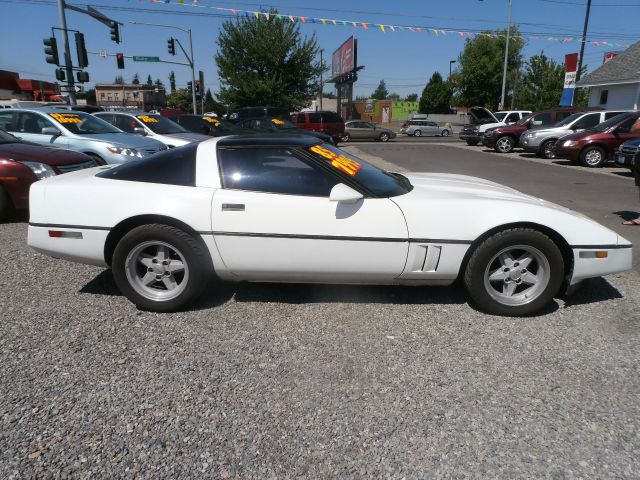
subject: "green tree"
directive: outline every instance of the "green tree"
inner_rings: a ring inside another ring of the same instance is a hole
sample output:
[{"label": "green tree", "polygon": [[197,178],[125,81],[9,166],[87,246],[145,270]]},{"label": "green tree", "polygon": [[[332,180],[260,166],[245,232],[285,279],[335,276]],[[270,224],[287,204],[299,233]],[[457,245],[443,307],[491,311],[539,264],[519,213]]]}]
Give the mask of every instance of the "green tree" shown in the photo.
[{"label": "green tree", "polygon": [[410,102],[414,102],[418,101],[418,95],[417,93],[413,93],[406,96],[405,101]]},{"label": "green tree", "polygon": [[125,83],[124,81],[124,77],[121,75],[117,75],[114,80],[114,84],[118,84],[121,85]]},{"label": "green tree", "polygon": [[176,90],[175,73],[172,71],[171,70],[169,77],[170,89],[170,93],[174,93]]},{"label": "green tree", "polygon": [[191,112],[192,108],[192,98],[191,91],[186,88],[182,88],[184,89],[179,89],[172,93],[167,96],[167,107],[181,109],[187,112]]},{"label": "green tree", "polygon": [[140,83],[139,74],[137,73],[135,73],[132,80],[132,84],[137,85],[141,84]]},{"label": "green tree", "polygon": [[163,89],[165,88],[163,83],[160,79],[156,79],[155,83],[155,87],[157,87],[159,89]]},{"label": "green tree", "polygon": [[[455,77],[459,98],[462,104],[468,106],[483,106],[490,109],[495,109],[500,101],[502,81],[504,53],[506,40],[506,30],[494,32],[484,32],[471,39],[467,39],[463,50],[458,59],[459,67]],[[507,72],[513,72],[520,68],[522,57],[521,53],[524,45],[524,40],[519,34],[517,27],[512,27],[508,53]],[[504,103],[508,105],[507,97]]]},{"label": "green tree", "polygon": [[517,107],[520,108],[535,111],[558,106],[561,96],[564,84],[564,66],[549,58],[543,53],[533,56],[527,61],[516,92],[516,99]]},{"label": "green tree", "polygon": [[390,93],[387,97],[388,100],[396,101],[400,101],[401,98],[399,94],[395,93]]},{"label": "green tree", "polygon": [[444,82],[440,73],[438,72],[434,72],[424,89],[419,104],[419,112],[426,114],[430,113],[435,114],[444,114],[449,113],[452,97],[452,90],[449,84]]},{"label": "green tree", "polygon": [[388,97],[389,93],[387,89],[386,84],[384,80],[381,80],[378,86],[372,94],[371,97],[373,99],[380,100],[384,100]]},{"label": "green tree", "polygon": [[256,105],[272,105],[295,110],[308,105],[318,92],[320,74],[322,70],[320,63],[316,59],[319,52],[315,35],[310,38],[302,38],[299,25],[287,20],[272,10],[255,17],[244,17],[224,22],[218,36],[219,50],[215,57],[221,84],[220,92],[218,96],[223,103],[236,107]]},{"label": "green tree", "polygon": [[153,81],[151,75],[149,74],[147,78],[146,85],[151,87],[152,85],[153,87]]},{"label": "green tree", "polygon": [[210,89],[207,89],[204,100],[204,112],[210,112],[212,111],[218,114],[226,113],[225,107],[221,103],[217,102],[212,94]]}]

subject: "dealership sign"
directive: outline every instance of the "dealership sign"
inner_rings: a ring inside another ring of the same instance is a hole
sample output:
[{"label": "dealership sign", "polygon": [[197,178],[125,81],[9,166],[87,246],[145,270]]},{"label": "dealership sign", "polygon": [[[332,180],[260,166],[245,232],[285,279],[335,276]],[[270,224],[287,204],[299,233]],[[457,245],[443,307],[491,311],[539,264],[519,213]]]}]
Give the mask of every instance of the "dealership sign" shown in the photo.
[{"label": "dealership sign", "polygon": [[565,75],[564,86],[560,102],[560,106],[572,106],[573,102],[576,78],[578,58],[578,54],[576,53],[565,55]]}]

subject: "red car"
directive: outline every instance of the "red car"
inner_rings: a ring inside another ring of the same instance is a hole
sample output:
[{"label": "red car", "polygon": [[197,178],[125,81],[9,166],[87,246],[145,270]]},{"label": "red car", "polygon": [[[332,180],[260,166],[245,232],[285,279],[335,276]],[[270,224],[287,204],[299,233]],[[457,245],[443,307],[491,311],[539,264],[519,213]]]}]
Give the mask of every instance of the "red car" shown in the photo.
[{"label": "red car", "polygon": [[515,124],[492,128],[486,130],[482,139],[483,145],[487,147],[492,148],[499,153],[510,153],[518,143],[521,135],[527,130],[533,128],[540,128],[549,127],[581,109],[552,109],[534,113],[524,118]]},{"label": "red car", "polygon": [[556,158],[562,158],[567,159],[574,163],[580,163],[585,166],[593,168],[602,166],[609,160],[613,160],[615,152],[621,144],[628,140],[640,137],[640,132],[631,133],[632,126],[640,117],[640,111],[639,112],[625,113],[613,117],[606,121],[599,124],[593,128],[563,136],[555,144],[554,151]]},{"label": "red car", "polygon": [[0,129],[0,221],[13,209],[28,209],[29,188],[32,183],[41,179],[76,170],[97,166],[94,159],[82,153],[51,147],[46,147],[24,142]]},{"label": "red car", "polygon": [[336,144],[341,141],[345,131],[345,126],[343,118],[335,112],[329,111],[314,111],[312,112],[306,112],[294,113],[291,118],[299,129],[313,131],[321,132],[331,136]]}]

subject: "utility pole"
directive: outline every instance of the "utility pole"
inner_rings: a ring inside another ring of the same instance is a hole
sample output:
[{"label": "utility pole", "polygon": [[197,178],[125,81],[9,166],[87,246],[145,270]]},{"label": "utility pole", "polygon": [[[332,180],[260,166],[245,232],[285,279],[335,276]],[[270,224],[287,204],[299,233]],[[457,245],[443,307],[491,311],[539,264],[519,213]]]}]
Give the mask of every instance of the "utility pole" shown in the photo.
[{"label": "utility pole", "polygon": [[66,75],[67,91],[70,105],[76,105],[77,103],[75,93],[74,76],[73,67],[69,44],[65,10],[66,5],[64,0],[58,0],[58,8],[62,32],[63,30],[63,36],[64,54]]},{"label": "utility pole", "polygon": [[587,0],[587,5],[585,17],[582,37],[580,51],[578,59],[578,64],[576,74],[576,82],[580,80],[583,58],[584,50],[585,46],[589,20],[590,12],[591,0]]},{"label": "utility pole", "polygon": [[506,42],[504,58],[503,73],[501,95],[501,99],[500,108],[503,109],[505,108],[505,100],[506,80],[508,60],[509,43],[510,39],[510,34],[512,15],[512,0],[508,0],[508,11],[509,9],[508,18],[508,25],[506,37]]},{"label": "utility pole", "polygon": [[323,71],[324,67],[323,60],[323,49],[321,49],[320,52],[320,64],[321,68],[320,85],[320,110],[323,110]]}]

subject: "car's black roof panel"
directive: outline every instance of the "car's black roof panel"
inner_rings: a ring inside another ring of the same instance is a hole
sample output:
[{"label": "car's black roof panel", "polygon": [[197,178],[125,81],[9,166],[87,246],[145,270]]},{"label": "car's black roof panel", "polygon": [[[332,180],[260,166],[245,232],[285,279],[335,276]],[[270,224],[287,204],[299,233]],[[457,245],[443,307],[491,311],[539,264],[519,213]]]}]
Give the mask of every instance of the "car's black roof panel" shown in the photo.
[{"label": "car's black roof panel", "polygon": [[218,147],[266,146],[311,146],[322,141],[314,136],[291,134],[253,134],[251,135],[234,135],[223,137],[218,140]]}]

